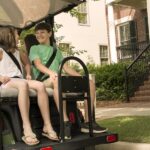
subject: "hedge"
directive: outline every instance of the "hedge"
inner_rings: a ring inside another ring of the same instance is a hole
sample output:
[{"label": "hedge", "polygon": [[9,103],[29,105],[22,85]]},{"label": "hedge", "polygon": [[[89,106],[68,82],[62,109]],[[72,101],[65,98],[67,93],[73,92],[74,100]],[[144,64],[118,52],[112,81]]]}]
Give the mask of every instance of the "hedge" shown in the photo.
[{"label": "hedge", "polygon": [[118,64],[113,64],[102,66],[97,66],[93,64],[87,64],[87,65],[89,72],[90,73],[95,74],[96,88],[97,101],[98,100],[124,100],[125,98],[125,92],[124,87],[125,81],[124,72],[125,66],[128,64],[126,63],[116,63]]}]

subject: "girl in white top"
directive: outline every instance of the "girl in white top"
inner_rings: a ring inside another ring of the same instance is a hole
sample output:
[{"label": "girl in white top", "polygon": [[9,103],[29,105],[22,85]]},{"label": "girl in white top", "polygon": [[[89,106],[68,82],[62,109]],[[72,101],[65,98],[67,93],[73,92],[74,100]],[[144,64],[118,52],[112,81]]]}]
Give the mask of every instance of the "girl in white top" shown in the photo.
[{"label": "girl in white top", "polygon": [[[51,125],[49,109],[49,102],[45,87],[43,83],[38,81],[32,80],[31,79],[31,72],[29,60],[27,55],[24,53],[17,50],[18,35],[17,31],[13,28],[9,27],[0,27],[0,82],[2,83],[1,87],[4,88],[14,88],[18,89],[18,103],[20,111],[23,124],[23,135],[22,139],[26,144],[31,145],[35,145],[39,143],[39,141],[36,137],[32,130],[31,125],[29,118],[29,109],[30,105],[29,96],[29,88],[31,88],[37,91],[38,103],[44,122],[43,132],[46,137],[52,140],[58,140],[57,134],[56,133],[53,129],[52,125]],[[15,57],[18,61],[20,65],[21,70],[19,69],[10,57],[5,51],[9,52],[15,56]],[[23,64],[25,69],[26,75],[26,79],[23,79],[22,71],[22,62]]]}]

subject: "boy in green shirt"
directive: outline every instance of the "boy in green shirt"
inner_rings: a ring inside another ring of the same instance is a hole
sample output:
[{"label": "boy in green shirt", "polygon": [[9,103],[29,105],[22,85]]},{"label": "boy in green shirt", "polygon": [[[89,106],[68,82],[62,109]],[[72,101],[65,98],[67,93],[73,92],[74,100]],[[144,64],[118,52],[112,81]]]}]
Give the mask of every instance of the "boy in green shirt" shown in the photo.
[{"label": "boy in green shirt", "polygon": [[[58,49],[55,57],[50,67],[48,69],[45,65],[50,57],[51,57],[53,51],[53,47],[50,46],[50,42],[49,38],[50,38],[52,34],[50,25],[42,22],[42,23],[37,24],[35,28],[35,34],[37,39],[40,44],[38,45],[32,46],[30,50],[30,54],[29,56],[32,63],[33,61],[34,66],[33,67],[33,73],[35,77],[36,78],[39,74],[41,72],[45,74],[45,76],[49,76],[49,78],[44,81],[43,81],[46,87],[52,87],[54,90],[54,98],[57,108],[58,109],[59,109],[58,92],[58,79],[57,74],[59,67],[60,64],[63,58],[61,51]],[[70,133],[70,129],[65,129],[71,127],[69,121],[66,111],[65,106],[64,104],[64,114],[63,112],[64,118],[65,134],[65,139],[70,139],[71,137]],[[88,117],[87,103],[85,103],[85,122],[81,127],[81,132],[87,133],[89,132],[89,128],[88,124],[89,120]],[[93,82],[91,80],[90,83],[90,91],[92,104],[92,108],[94,107],[95,93],[95,86]],[[66,65],[65,63],[63,68],[66,73],[70,75],[76,76],[80,76],[81,75],[71,68]],[[107,129],[103,127],[101,127],[95,122],[93,122],[93,132],[96,133],[101,133],[106,131]]]}]

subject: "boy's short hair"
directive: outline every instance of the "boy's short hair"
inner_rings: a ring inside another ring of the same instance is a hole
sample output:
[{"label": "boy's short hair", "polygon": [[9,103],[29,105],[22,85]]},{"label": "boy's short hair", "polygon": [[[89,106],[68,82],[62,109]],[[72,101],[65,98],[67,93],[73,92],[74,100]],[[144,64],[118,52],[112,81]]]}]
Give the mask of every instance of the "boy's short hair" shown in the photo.
[{"label": "boy's short hair", "polygon": [[38,30],[47,30],[49,32],[52,30],[51,25],[47,23],[43,22],[40,23],[35,26],[35,32]]}]

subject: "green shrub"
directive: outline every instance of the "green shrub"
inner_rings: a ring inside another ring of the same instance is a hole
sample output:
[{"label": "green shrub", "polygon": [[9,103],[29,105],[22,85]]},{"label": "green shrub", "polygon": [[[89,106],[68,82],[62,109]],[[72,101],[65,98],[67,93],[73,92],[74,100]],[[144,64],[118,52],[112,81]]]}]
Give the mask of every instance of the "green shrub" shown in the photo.
[{"label": "green shrub", "polygon": [[125,83],[124,73],[124,69],[126,65],[125,63],[116,63],[118,64],[114,64],[103,66],[97,66],[93,64],[87,64],[88,69],[90,73],[95,74],[96,87],[97,99],[100,100],[123,100],[125,97],[124,85]]}]

